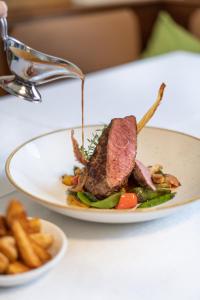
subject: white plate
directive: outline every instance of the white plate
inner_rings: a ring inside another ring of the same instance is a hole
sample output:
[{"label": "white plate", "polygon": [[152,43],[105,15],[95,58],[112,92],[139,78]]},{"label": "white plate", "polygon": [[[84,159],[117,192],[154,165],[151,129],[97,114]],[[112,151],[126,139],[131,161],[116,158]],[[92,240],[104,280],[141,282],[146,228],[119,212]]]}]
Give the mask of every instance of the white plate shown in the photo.
[{"label": "white plate", "polygon": [[42,232],[52,234],[54,241],[52,245],[49,250],[52,256],[52,258],[50,261],[38,268],[27,272],[15,275],[0,275],[0,287],[16,286],[19,285],[25,284],[38,278],[42,275],[46,273],[58,264],[61,259],[62,259],[66,252],[68,243],[67,238],[62,230],[54,224],[44,220],[41,220],[42,228]]},{"label": "white plate", "polygon": [[[163,165],[166,172],[173,174],[178,177],[182,185],[178,190],[176,197],[168,202],[150,209],[126,210],[115,210],[117,209],[104,210],[73,207],[66,204],[66,187],[61,182],[60,178],[62,174],[72,172],[73,168],[77,163],[74,159],[70,136],[71,129],[60,130],[40,136],[27,142],[14,151],[7,160],[6,168],[6,172],[9,179],[18,189],[32,197],[32,199],[51,209],[68,216],[84,220],[99,222],[114,223],[123,223],[144,221],[159,218],[177,211],[184,205],[196,200],[200,198],[200,140],[194,137],[178,132],[163,129],[147,127],[138,136],[138,157],[144,164],[149,165],[159,163]],[[85,128],[85,133],[86,137],[91,137],[91,133],[102,126],[90,126]],[[81,141],[81,130],[77,128],[74,135]]]}]

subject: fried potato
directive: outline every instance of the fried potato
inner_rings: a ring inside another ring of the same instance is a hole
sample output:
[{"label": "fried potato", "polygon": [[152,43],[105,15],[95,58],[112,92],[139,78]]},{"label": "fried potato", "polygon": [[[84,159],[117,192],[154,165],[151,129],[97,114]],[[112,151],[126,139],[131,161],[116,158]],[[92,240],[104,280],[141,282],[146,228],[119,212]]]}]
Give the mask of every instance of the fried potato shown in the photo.
[{"label": "fried potato", "polygon": [[46,234],[41,232],[41,220],[38,218],[28,218],[26,211],[23,205],[17,200],[13,199],[10,203],[7,209],[6,213],[6,217],[0,215],[0,274],[17,274],[25,272],[31,270],[29,269],[40,267],[44,263],[51,259],[51,255],[47,249],[51,246],[53,242],[53,238],[51,234]]},{"label": "fried potato", "polygon": [[17,260],[18,256],[18,251],[17,251],[15,239],[11,236],[5,236],[1,238],[0,239],[0,252],[2,253],[8,258],[10,262],[13,262]]},{"label": "fried potato", "polygon": [[27,233],[29,234],[36,233],[40,232],[41,228],[41,223],[40,219],[36,218],[28,219],[24,219],[20,218],[22,219],[18,219],[23,228],[26,232]]},{"label": "fried potato", "polygon": [[52,245],[53,241],[53,236],[51,234],[45,233],[35,233],[30,235],[31,239],[35,241],[38,245],[45,249],[47,249]]},{"label": "fried potato", "polygon": [[0,251],[0,274],[1,274],[5,273],[9,265],[9,261],[7,257],[2,253]]},{"label": "fried potato", "polygon": [[33,240],[30,237],[31,244],[34,250],[34,251],[42,262],[43,263],[44,263],[51,259],[51,255],[47,250],[43,248]]},{"label": "fried potato", "polygon": [[7,274],[18,274],[26,272],[30,270],[30,268],[26,266],[26,265],[19,261],[16,261],[10,264],[9,265],[6,271]]},{"label": "fried potato", "polygon": [[29,234],[36,233],[40,232],[41,228],[41,223],[40,219],[36,218],[31,219],[25,218],[19,218],[18,220],[22,226],[25,231]]},{"label": "fried potato", "polygon": [[12,224],[12,231],[15,238],[18,249],[23,262],[29,267],[35,268],[40,266],[42,262],[41,261],[37,254],[35,252],[30,241],[30,239],[27,234],[18,220],[15,220]]},{"label": "fried potato", "polygon": [[8,235],[8,230],[6,224],[6,218],[4,216],[0,216],[0,237],[5,236],[7,233]]},{"label": "fried potato", "polygon": [[41,220],[38,218],[33,218],[28,220],[29,222],[29,233],[39,233],[41,230]]},{"label": "fried potato", "polygon": [[26,222],[27,218],[27,215],[25,210],[23,206],[18,200],[14,199],[12,199],[7,209],[6,216],[6,220],[8,225],[11,227],[12,223],[16,220],[21,220],[25,222]]},{"label": "fried potato", "polygon": [[41,224],[40,219],[36,218],[30,219],[28,219],[27,214],[24,207],[18,200],[14,199],[13,199],[8,207],[6,215],[6,220],[8,225],[11,226],[14,220],[18,220],[21,224],[24,230],[28,233],[35,233],[40,232],[41,228]]}]

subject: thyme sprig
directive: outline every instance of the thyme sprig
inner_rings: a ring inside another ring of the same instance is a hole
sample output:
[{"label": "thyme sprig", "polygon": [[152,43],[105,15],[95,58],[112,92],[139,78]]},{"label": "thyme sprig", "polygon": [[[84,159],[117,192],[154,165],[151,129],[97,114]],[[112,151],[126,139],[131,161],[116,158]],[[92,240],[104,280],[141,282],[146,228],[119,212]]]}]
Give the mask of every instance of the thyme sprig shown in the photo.
[{"label": "thyme sprig", "polygon": [[101,129],[97,129],[93,134],[92,132],[92,137],[89,139],[87,139],[88,143],[89,143],[87,148],[86,148],[82,146],[81,145],[80,150],[86,159],[89,160],[93,154],[99,141],[99,139],[101,136],[103,132],[107,126],[105,124],[104,127]]}]

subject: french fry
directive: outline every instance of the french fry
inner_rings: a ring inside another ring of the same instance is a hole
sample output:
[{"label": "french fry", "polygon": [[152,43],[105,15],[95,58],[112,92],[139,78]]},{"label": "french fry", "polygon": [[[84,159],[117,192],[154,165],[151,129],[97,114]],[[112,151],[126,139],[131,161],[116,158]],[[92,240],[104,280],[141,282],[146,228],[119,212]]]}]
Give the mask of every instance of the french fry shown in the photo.
[{"label": "french fry", "polygon": [[8,230],[6,224],[6,218],[4,216],[0,216],[0,237],[5,236],[7,233],[8,235]]},{"label": "french fry", "polygon": [[40,219],[36,218],[29,219],[27,218],[19,218],[18,220],[22,226],[25,231],[29,234],[36,233],[40,232],[41,228],[41,223]]},{"label": "french fry", "polygon": [[9,265],[9,261],[7,257],[2,253],[0,251],[0,274],[1,274],[5,273]]},{"label": "french fry", "polygon": [[23,262],[29,267],[31,268],[35,268],[40,266],[42,262],[41,261],[38,256],[35,252],[30,241],[30,239],[27,234],[18,220],[15,220],[12,224],[12,231],[15,238],[18,249]]},{"label": "french fry", "polygon": [[6,271],[7,274],[18,274],[26,272],[30,270],[30,268],[21,262],[20,261],[16,261],[10,264],[9,265]]},{"label": "french fry", "polygon": [[41,230],[41,220],[38,218],[33,218],[28,220],[29,222],[29,233],[39,233]]},{"label": "french fry", "polygon": [[51,255],[47,250],[43,248],[33,240],[30,237],[31,244],[34,250],[34,251],[37,255],[42,263],[44,263],[51,259]]},{"label": "french fry", "polygon": [[41,222],[39,218],[25,219],[20,218],[18,219],[23,228],[26,232],[27,233],[29,234],[36,233],[40,232],[41,228]]},{"label": "french fry", "polygon": [[12,223],[16,220],[20,220],[25,223],[27,219],[27,215],[25,210],[23,206],[18,200],[14,199],[12,199],[7,209],[6,216],[6,220],[8,225],[11,227]]},{"label": "french fry", "polygon": [[41,224],[40,219],[36,218],[28,219],[27,214],[24,207],[18,200],[14,199],[13,199],[8,207],[6,216],[6,220],[10,228],[14,220],[18,220],[21,224],[24,230],[28,233],[35,233],[40,232],[41,228]]},{"label": "french fry", "polygon": [[0,239],[0,252],[4,254],[8,259],[11,262],[13,262],[17,260],[18,256],[18,252],[16,246],[15,239],[11,236],[5,236]]},{"label": "french fry", "polygon": [[53,236],[51,234],[45,233],[35,233],[30,235],[31,239],[35,241],[38,245],[45,249],[47,249],[52,245],[53,241]]},{"label": "french fry", "polygon": [[13,199],[10,203],[7,209],[6,217],[0,215],[0,274],[17,274],[25,272],[31,270],[29,269],[40,267],[44,263],[51,259],[51,255],[47,249],[51,246],[53,242],[53,238],[51,234],[41,233],[41,220],[38,218],[28,218],[26,211],[23,205],[17,200]]},{"label": "french fry", "polygon": [[10,203],[7,210],[6,217],[7,224],[11,227],[13,222],[16,220],[18,220],[21,224],[24,229],[27,233],[32,232],[32,231],[30,227],[28,217],[27,219],[27,214],[24,207],[18,200],[14,199],[10,202]]}]

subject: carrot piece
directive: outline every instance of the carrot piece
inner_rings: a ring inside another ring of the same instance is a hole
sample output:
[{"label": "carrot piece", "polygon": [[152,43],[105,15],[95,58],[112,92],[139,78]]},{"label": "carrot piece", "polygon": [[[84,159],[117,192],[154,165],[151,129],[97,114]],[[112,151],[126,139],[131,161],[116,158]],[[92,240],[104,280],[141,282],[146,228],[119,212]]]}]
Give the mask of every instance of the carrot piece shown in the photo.
[{"label": "carrot piece", "polygon": [[123,193],[125,194],[121,195],[118,205],[117,204],[116,209],[128,209],[133,208],[137,205],[138,201],[137,195],[134,193]]}]

